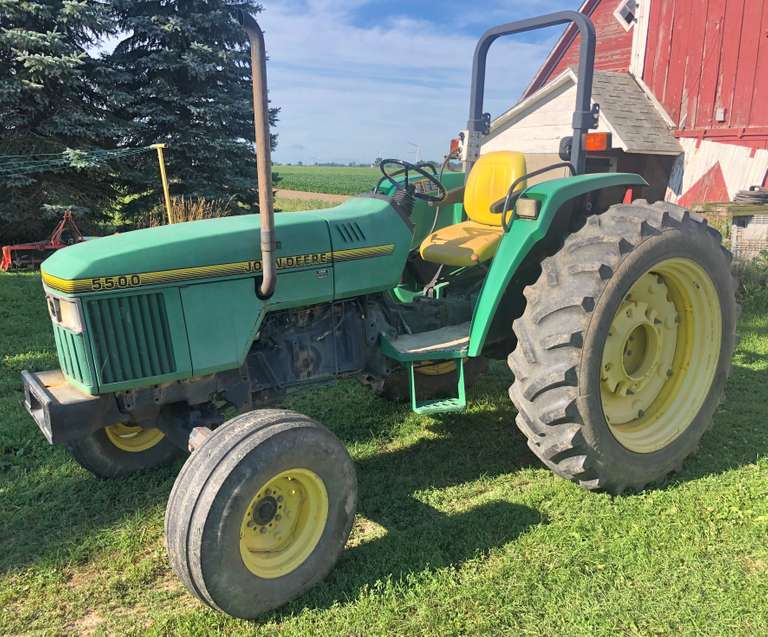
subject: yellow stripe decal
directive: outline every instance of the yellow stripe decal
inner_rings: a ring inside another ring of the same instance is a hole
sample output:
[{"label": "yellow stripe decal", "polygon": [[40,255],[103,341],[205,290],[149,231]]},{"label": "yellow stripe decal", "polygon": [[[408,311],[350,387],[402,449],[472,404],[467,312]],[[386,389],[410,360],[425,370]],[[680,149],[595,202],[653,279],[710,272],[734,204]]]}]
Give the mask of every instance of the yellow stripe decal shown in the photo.
[{"label": "yellow stripe decal", "polygon": [[[256,274],[262,271],[261,261],[243,261],[233,263],[119,275],[72,280],[63,279],[42,271],[42,279],[46,286],[59,291],[70,294],[78,293],[110,291],[118,289],[127,289],[150,285],[177,283],[199,279],[216,278],[240,275]],[[308,268],[336,263],[389,255],[394,252],[394,244],[349,249],[333,252],[326,252],[276,257],[276,266],[278,270]]]}]

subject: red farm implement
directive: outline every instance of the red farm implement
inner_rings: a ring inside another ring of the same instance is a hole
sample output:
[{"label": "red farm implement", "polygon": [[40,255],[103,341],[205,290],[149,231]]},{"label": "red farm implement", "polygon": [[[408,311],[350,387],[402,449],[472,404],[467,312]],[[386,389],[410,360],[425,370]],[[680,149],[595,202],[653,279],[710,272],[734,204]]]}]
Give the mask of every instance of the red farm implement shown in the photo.
[{"label": "red farm implement", "polygon": [[72,215],[71,211],[67,210],[54,229],[49,239],[41,241],[22,244],[2,246],[2,259],[0,263],[0,269],[4,271],[36,268],[52,253],[61,248],[83,241],[83,236]]}]

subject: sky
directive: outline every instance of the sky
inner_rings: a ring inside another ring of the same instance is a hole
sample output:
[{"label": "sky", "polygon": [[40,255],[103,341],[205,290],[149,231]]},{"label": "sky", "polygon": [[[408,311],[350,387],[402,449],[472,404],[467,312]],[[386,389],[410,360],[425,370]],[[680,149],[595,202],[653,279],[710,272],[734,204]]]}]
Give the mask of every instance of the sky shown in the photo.
[{"label": "sky", "polygon": [[[277,126],[278,146],[273,158],[275,162],[372,162],[377,156],[407,159],[442,159],[452,139],[467,123],[472,56],[477,39],[486,29],[502,23],[565,9],[579,9],[580,0],[410,0],[262,0],[263,12],[256,16],[265,34],[269,62],[267,68],[271,103],[281,109]],[[496,116],[515,104],[563,30],[559,28],[498,40],[489,53],[485,110]]]}]

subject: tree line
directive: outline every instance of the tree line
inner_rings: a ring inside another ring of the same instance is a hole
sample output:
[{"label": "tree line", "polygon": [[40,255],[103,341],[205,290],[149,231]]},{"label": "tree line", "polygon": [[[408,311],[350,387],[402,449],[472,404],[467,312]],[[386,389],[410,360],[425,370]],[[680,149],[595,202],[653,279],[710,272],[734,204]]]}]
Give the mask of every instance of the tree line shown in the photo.
[{"label": "tree line", "polygon": [[[249,55],[246,36],[230,14],[235,6],[255,13],[261,8],[251,0],[229,2],[222,0],[0,0],[0,157],[29,162],[69,150],[133,149],[159,143],[168,144],[167,159],[173,195],[224,200],[234,213],[257,211]],[[79,211],[78,221],[87,228],[107,219],[131,226],[162,204],[162,193],[155,154],[142,153],[84,168],[74,164],[64,169],[14,175],[4,171],[0,181],[0,244],[45,237],[60,209],[68,206]],[[278,109],[270,111],[273,126]]]}]

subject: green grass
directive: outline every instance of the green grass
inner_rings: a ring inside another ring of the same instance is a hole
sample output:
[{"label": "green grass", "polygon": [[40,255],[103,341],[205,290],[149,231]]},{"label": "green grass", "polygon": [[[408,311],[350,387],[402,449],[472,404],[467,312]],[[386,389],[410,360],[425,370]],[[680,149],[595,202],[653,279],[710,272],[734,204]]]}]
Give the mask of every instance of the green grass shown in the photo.
[{"label": "green grass", "polygon": [[280,179],[276,186],[278,188],[311,192],[350,195],[357,194],[371,190],[381,176],[379,168],[361,167],[338,167],[298,166],[276,165],[273,171],[279,175]]},{"label": "green grass", "polygon": [[621,497],[587,493],[553,475],[536,461],[513,426],[514,413],[504,392],[509,375],[497,365],[470,394],[471,406],[467,414],[423,418],[374,397],[352,381],[300,397],[289,404],[330,426],[348,444],[360,477],[360,512],[348,548],[331,576],[304,597],[254,623],[235,620],[207,609],[189,595],[168,569],[162,535],[164,505],[180,464],[120,481],[99,481],[78,467],[63,448],[50,448],[20,406],[19,370],[41,370],[57,365],[38,276],[0,275],[0,634],[299,635],[575,635],[764,635],[768,624],[768,432],[764,417],[768,396],[768,302],[747,304],[740,327],[742,337],[725,401],[697,456],[662,489]]},{"label": "green grass", "polygon": [[336,206],[337,203],[319,200],[311,200],[286,198],[278,197],[275,201],[275,208],[281,212],[293,212],[324,209]]}]

